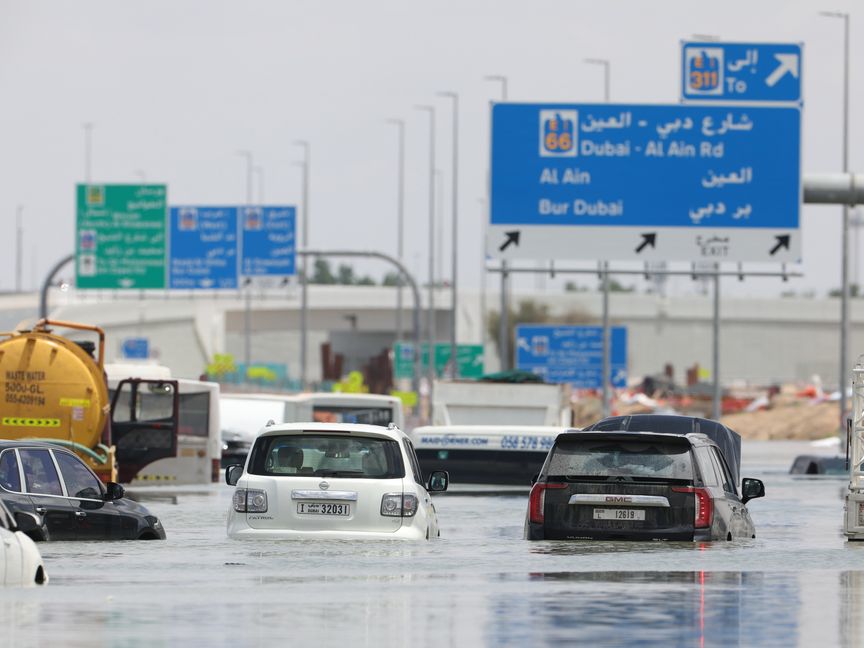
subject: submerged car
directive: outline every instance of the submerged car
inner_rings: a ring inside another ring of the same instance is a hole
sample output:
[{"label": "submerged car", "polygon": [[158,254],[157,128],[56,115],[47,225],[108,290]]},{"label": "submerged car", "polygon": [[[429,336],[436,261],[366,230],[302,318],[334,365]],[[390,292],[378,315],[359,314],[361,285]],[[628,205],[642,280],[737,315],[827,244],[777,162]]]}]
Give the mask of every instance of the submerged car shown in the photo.
[{"label": "submerged car", "polygon": [[278,538],[301,537],[430,539],[440,535],[436,509],[428,492],[447,490],[449,477],[445,471],[432,471],[427,484],[423,478],[413,445],[409,437],[394,425],[386,427],[359,424],[291,423],[267,426],[257,437],[244,467],[237,465],[226,467],[226,483],[236,486],[228,516],[227,529],[229,537],[237,539],[263,537]]},{"label": "submerged car", "polygon": [[92,540],[165,539],[165,532],[160,521],[143,506],[125,497],[122,485],[112,482],[104,485],[88,466],[72,452],[49,443],[19,440],[15,441],[0,441],[0,499],[5,503],[21,526],[26,525],[25,533],[35,540]]},{"label": "submerged car", "polygon": [[[46,584],[48,580],[40,552],[32,539],[26,535],[19,524],[5,505],[0,501],[0,585],[12,586]],[[17,519],[28,519],[26,514],[20,514]]]},{"label": "submerged car", "polygon": [[525,537],[529,539],[678,540],[701,541],[755,537],[755,529],[745,503],[764,494],[764,484],[758,479],[744,478],[739,495],[740,436],[718,422],[693,417],[657,415],[606,418],[582,431],[567,432],[558,436],[532,488],[525,524]]}]

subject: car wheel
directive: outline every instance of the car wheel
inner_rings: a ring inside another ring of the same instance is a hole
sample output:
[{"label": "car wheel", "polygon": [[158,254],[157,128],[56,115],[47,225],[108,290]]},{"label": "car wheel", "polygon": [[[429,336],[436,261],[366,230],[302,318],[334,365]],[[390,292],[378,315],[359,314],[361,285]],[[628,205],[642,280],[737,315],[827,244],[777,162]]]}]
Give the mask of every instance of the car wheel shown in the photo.
[{"label": "car wheel", "polygon": [[35,584],[41,585],[45,584],[46,580],[47,580],[45,574],[43,567],[39,566],[36,571],[34,579]]}]

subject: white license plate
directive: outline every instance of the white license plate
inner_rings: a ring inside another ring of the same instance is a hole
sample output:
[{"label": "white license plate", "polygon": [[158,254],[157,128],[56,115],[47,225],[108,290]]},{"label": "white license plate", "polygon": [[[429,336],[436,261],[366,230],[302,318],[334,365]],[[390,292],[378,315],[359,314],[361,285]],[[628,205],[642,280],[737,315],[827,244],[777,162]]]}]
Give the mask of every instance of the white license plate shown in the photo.
[{"label": "white license plate", "polygon": [[596,520],[645,520],[645,511],[642,509],[622,509],[600,508],[593,509],[593,518]]},{"label": "white license plate", "polygon": [[297,504],[297,513],[305,515],[345,516],[350,516],[350,505],[346,503],[309,503],[301,502]]}]

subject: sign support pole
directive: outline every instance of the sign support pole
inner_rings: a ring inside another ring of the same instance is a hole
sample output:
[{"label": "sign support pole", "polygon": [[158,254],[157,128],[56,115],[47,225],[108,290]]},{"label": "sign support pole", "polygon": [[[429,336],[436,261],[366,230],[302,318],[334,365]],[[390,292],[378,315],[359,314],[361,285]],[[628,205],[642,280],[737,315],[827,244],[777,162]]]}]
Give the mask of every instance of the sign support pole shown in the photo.
[{"label": "sign support pole", "polygon": [[610,380],[611,376],[610,357],[611,350],[610,337],[609,308],[609,261],[603,261],[602,283],[603,281],[602,290],[603,295],[602,304],[603,350],[602,385],[602,410],[604,418],[610,416]]},{"label": "sign support pole", "polygon": [[712,347],[713,396],[712,419],[719,420],[722,414],[722,398],[720,378],[720,345],[719,341],[720,333],[720,265],[719,263],[715,265],[713,300]]}]

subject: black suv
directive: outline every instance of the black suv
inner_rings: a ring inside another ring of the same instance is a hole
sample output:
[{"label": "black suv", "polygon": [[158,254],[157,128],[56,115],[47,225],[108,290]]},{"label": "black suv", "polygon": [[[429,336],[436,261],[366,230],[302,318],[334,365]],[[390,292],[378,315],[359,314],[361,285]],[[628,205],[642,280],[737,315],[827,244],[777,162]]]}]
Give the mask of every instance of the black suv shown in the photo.
[{"label": "black suv", "polygon": [[88,540],[165,539],[165,532],[160,521],[143,506],[124,497],[124,489],[117,483],[103,484],[83,461],[70,451],[49,443],[0,440],[0,498],[16,518],[27,523],[21,527],[33,540]]},{"label": "black suv", "polygon": [[604,419],[584,430],[564,433],[558,436],[531,491],[525,525],[525,537],[532,540],[551,539],[710,540],[756,537],[754,527],[745,504],[751,499],[764,496],[764,485],[760,480],[744,478],[739,496],[740,436],[718,422],[693,417],[658,415],[639,415]]}]

